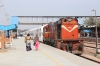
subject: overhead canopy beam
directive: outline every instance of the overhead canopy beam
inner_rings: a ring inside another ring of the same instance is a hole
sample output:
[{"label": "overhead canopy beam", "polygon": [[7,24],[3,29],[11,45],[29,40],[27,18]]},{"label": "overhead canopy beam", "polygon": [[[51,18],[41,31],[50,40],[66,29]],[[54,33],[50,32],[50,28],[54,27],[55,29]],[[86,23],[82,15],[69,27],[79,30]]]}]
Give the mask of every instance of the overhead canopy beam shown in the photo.
[{"label": "overhead canopy beam", "polygon": [[[43,24],[48,24],[49,22],[55,22],[57,20],[61,18],[65,18],[65,17],[74,17],[74,18],[87,18],[87,17],[95,17],[95,16],[17,16],[18,18],[21,18],[21,21],[18,21],[18,23],[19,25],[43,25]],[[26,21],[23,21],[22,19],[27,19]],[[28,19],[32,20],[32,21],[28,21]],[[100,17],[100,16],[96,16],[96,17]],[[58,18],[55,20],[55,18]],[[36,19],[36,21],[34,21]],[[51,21],[49,19],[51,19]],[[41,19],[39,20],[39,19]],[[30,18],[31,18],[31,19]],[[45,19],[46,18],[46,19]],[[41,20],[41,21],[40,21]],[[45,21],[44,21],[45,20]]]},{"label": "overhead canopy beam", "polygon": [[[17,16],[20,17],[92,17],[90,16]],[[100,17],[100,16],[96,16],[98,17]],[[95,16],[91,16],[94,17],[95,17]]]},{"label": "overhead canopy beam", "polygon": [[20,23],[20,22],[17,24],[22,25],[38,25],[49,24],[47,23],[27,23],[29,22],[25,23]]},{"label": "overhead canopy beam", "polygon": [[[86,17],[95,17],[95,16],[17,16],[20,17],[38,17],[42,18],[40,17],[47,18],[55,18],[60,17],[58,18],[65,17],[79,17],[77,18],[81,17],[79,18]],[[97,17],[100,17],[100,16],[96,16]]]}]

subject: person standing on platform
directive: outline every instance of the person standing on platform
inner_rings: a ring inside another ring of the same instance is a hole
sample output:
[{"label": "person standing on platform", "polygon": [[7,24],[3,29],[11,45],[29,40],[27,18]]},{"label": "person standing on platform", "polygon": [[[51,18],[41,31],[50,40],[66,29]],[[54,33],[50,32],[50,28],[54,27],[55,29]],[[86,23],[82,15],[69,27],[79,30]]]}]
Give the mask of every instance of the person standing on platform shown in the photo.
[{"label": "person standing on platform", "polygon": [[30,34],[26,34],[28,35],[25,37],[26,49],[28,51],[32,50],[31,46],[31,42],[32,38],[31,39]]}]

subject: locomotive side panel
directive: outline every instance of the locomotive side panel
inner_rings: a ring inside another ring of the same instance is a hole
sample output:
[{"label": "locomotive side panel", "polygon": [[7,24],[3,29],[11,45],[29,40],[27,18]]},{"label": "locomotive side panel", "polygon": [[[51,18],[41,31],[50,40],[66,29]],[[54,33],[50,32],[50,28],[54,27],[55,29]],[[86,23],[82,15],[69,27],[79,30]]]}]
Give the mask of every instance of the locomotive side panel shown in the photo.
[{"label": "locomotive side panel", "polygon": [[52,45],[54,38],[53,27],[53,23],[51,21],[48,25],[48,30],[49,34],[48,32],[49,37],[48,38],[48,42],[46,42],[50,45]]},{"label": "locomotive side panel", "polygon": [[49,37],[48,32],[49,34],[48,30],[48,26],[45,26],[43,29],[43,34],[44,38],[48,38]]},{"label": "locomotive side panel", "polygon": [[49,26],[47,25],[43,27],[43,43],[47,43],[49,40],[48,41],[49,37],[49,28],[48,30]]},{"label": "locomotive side panel", "polygon": [[50,32],[49,35],[49,39],[53,38],[52,37],[52,27],[50,22],[48,30],[49,29],[48,33],[49,32]]},{"label": "locomotive side panel", "polygon": [[53,39],[57,39],[57,28],[56,23],[54,23],[53,30]]}]

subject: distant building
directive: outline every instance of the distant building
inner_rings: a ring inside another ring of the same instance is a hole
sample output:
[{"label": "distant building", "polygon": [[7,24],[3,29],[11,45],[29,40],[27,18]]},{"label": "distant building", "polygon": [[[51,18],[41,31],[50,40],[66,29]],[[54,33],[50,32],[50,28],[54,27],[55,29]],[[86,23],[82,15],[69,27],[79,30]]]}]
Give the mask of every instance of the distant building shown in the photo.
[{"label": "distant building", "polygon": [[[84,37],[96,37],[96,34],[95,34],[96,31],[95,31],[95,26],[86,26],[86,25],[79,25],[79,33],[80,33],[80,36],[83,36],[83,33],[85,34]],[[97,27],[97,30],[98,30],[98,37],[100,37],[100,27]],[[84,32],[82,33],[82,32]]]}]

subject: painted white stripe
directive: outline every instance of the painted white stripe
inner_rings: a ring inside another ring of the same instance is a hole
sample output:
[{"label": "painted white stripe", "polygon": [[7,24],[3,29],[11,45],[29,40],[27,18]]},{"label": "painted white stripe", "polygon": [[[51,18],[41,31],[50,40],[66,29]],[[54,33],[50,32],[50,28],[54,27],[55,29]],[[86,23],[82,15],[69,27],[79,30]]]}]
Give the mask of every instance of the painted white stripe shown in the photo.
[{"label": "painted white stripe", "polygon": [[71,30],[67,29],[63,24],[61,27],[69,32],[72,32],[76,27],[77,29],[78,25],[75,25]]}]

